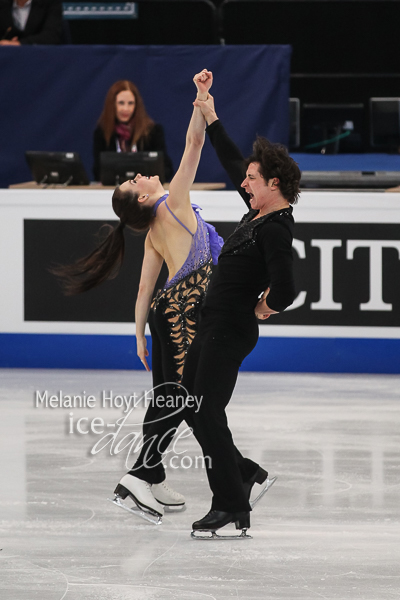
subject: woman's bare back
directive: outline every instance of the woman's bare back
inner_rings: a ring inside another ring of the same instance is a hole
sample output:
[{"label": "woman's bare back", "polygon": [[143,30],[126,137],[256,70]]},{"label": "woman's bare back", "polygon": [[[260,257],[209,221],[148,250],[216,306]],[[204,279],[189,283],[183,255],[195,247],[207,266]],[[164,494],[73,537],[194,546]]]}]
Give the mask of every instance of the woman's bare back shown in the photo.
[{"label": "woman's bare back", "polygon": [[[167,199],[166,202],[161,203],[157,210],[157,217],[151,226],[150,233],[151,242],[156,251],[162,256],[166,263],[169,273],[169,279],[172,279],[186,261],[192,245],[193,237],[196,232],[198,224],[194,211],[190,205],[181,209],[174,211],[175,219],[166,205]],[[177,221],[177,218],[187,227],[188,231]]]}]

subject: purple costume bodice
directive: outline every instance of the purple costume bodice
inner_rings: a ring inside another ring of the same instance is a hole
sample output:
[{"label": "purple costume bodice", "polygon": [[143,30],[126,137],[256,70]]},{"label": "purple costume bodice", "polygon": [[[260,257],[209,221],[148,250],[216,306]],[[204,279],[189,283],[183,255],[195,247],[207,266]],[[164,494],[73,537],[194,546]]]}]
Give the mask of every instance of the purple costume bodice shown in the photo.
[{"label": "purple costume bodice", "polygon": [[197,222],[197,228],[194,234],[179,220],[171,210],[166,201],[169,194],[165,194],[153,205],[153,214],[155,215],[160,204],[164,201],[168,210],[178,223],[189,232],[192,237],[192,243],[187,257],[183,265],[171,279],[168,278],[163,289],[168,289],[197,269],[208,262],[212,258],[213,263],[217,264],[220,251],[224,242],[218,234],[213,226],[203,220],[199,213],[200,207],[194,204],[191,204],[196,216]]}]

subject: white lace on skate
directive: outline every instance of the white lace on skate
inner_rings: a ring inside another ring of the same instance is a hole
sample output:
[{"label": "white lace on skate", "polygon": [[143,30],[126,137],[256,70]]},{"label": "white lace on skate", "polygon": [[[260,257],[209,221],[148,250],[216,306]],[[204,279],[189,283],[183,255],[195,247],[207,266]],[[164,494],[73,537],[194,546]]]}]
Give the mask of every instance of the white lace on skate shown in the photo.
[{"label": "white lace on skate", "polygon": [[163,514],[163,507],[155,498],[152,492],[151,485],[145,481],[142,480],[127,473],[120,481],[120,485],[127,489],[130,493],[131,497],[140,508],[149,509],[161,515]]},{"label": "white lace on skate", "polygon": [[[163,506],[155,499],[152,493],[150,484],[127,473],[120,481],[114,491],[115,495],[113,499],[108,498],[114,505],[146,520],[156,525],[162,524],[162,518],[164,510]],[[129,505],[124,500],[130,500],[133,504]]]},{"label": "white lace on skate", "polygon": [[182,507],[185,503],[185,497],[181,494],[172,489],[165,481],[158,484],[153,484],[151,490],[154,497],[158,502],[167,507]]}]

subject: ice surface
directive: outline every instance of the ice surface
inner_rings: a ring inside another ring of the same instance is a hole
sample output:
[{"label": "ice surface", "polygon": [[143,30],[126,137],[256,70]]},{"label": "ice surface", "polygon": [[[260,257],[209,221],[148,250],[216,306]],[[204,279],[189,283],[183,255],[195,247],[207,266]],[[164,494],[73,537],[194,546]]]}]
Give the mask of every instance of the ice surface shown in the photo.
[{"label": "ice surface", "polygon": [[[149,374],[136,372],[96,371],[4,370],[0,372],[0,482],[0,597],[5,600],[223,600],[239,598],[245,600],[392,600],[400,595],[400,376],[373,376],[241,373],[228,413],[235,440],[242,452],[262,464],[278,480],[251,514],[251,540],[212,542],[190,539],[191,523],[209,511],[210,496],[204,468],[194,460],[202,453],[193,438],[182,439],[178,448],[191,468],[168,468],[168,482],[187,497],[187,511],[165,515],[163,525],[156,527],[120,510],[107,501],[121,476],[134,459],[121,442],[118,454],[110,455],[109,446],[93,455],[91,450],[102,437],[98,420],[92,433],[78,433],[75,426],[80,418],[83,432],[96,418],[104,421],[106,435],[124,414],[122,409],[100,407],[102,389],[116,394],[139,394],[152,387]],[[91,409],[34,407],[35,391],[70,394],[94,394],[97,405]],[[139,406],[133,414],[135,424],[141,422],[145,409]]]}]

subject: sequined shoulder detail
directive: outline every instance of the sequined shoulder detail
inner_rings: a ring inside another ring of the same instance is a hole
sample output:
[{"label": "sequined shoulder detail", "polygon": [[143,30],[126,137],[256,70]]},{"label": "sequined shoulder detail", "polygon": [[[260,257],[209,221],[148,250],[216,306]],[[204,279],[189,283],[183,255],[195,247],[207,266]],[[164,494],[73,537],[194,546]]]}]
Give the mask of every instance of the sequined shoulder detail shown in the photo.
[{"label": "sequined shoulder detail", "polygon": [[292,214],[293,210],[291,206],[290,207],[270,213],[257,219],[253,218],[258,214],[258,211],[252,209],[246,214],[245,214],[232,234],[229,236],[221,250],[221,255],[232,254],[236,254],[245,250],[250,246],[255,244],[255,230],[267,221],[271,221],[280,217],[288,218],[292,220]]},{"label": "sequined shoulder detail", "polygon": [[213,226],[205,222],[202,218],[199,213],[200,208],[196,205],[192,205],[197,221],[197,228],[195,234],[192,234],[192,243],[187,257],[183,265],[173,277],[166,282],[164,289],[174,286],[177,282],[189,275],[193,271],[198,269],[212,259],[214,264],[217,263],[220,250],[223,244],[223,239],[218,235]]},{"label": "sequined shoulder detail", "polygon": [[164,288],[166,289],[174,285],[190,273],[209,261],[211,257],[210,249],[207,237],[207,229],[203,221],[196,212],[196,216],[198,222],[196,231],[192,238],[192,243],[187,257],[183,265],[171,279],[168,278]]}]

